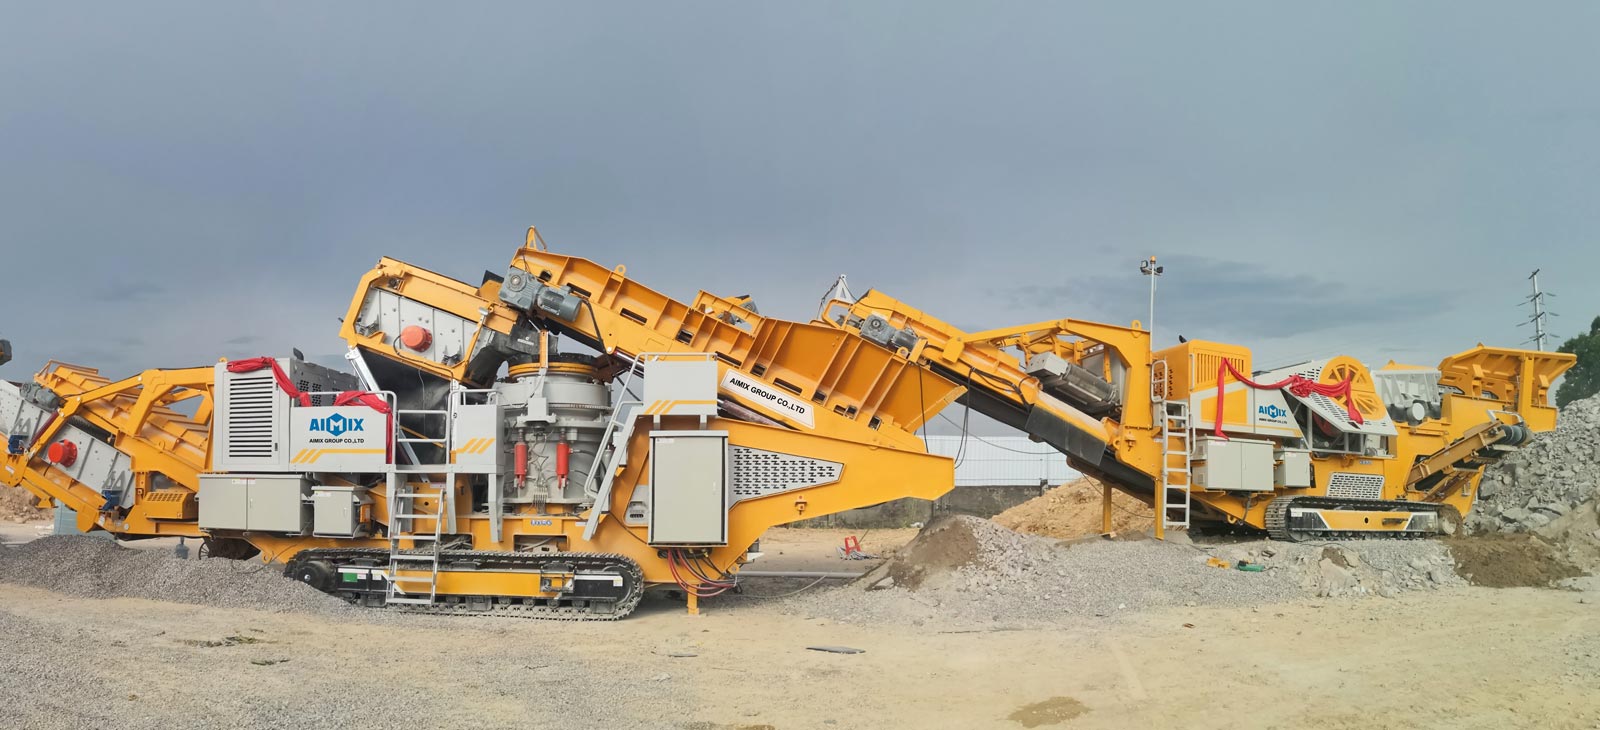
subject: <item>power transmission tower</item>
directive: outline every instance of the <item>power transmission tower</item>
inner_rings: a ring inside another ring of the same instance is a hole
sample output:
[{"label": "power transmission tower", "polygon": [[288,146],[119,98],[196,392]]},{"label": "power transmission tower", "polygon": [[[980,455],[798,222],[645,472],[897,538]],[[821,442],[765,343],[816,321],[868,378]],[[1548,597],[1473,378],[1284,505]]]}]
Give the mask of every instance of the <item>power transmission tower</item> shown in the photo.
[{"label": "power transmission tower", "polygon": [[1531,304],[1533,311],[1533,316],[1518,326],[1534,325],[1535,334],[1530,340],[1525,340],[1523,344],[1534,344],[1537,350],[1542,351],[1546,350],[1546,340],[1556,336],[1547,331],[1547,319],[1558,315],[1545,309],[1545,297],[1555,297],[1552,293],[1543,292],[1540,288],[1538,277],[1541,270],[1535,269],[1528,278],[1531,282],[1532,288],[1532,294],[1523,301],[1524,304]]}]

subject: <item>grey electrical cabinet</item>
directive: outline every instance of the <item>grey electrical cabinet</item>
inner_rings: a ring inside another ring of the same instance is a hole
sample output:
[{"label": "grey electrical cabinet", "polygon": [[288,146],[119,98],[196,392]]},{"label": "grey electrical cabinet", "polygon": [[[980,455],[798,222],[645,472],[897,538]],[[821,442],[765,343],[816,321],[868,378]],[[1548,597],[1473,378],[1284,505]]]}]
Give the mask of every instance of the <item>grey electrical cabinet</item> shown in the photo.
[{"label": "grey electrical cabinet", "polygon": [[1225,439],[1203,437],[1196,439],[1197,448],[1193,456],[1195,463],[1191,469],[1195,485],[1210,490],[1239,491],[1272,491],[1274,483],[1274,469],[1273,446],[1272,442],[1249,440],[1241,438]]},{"label": "grey electrical cabinet", "polygon": [[651,545],[719,546],[727,544],[727,523],[729,476],[728,434],[723,431],[660,431],[651,433],[650,471],[651,491],[648,540]]},{"label": "grey electrical cabinet", "polygon": [[309,522],[310,510],[307,500],[311,492],[311,483],[299,475],[265,474],[202,474],[200,478],[198,523],[201,528],[211,530],[242,530],[303,535]]},{"label": "grey electrical cabinet", "polygon": [[1274,452],[1274,456],[1277,462],[1274,469],[1274,483],[1278,488],[1308,488],[1312,486],[1312,469],[1310,451],[1298,449],[1281,449]]},{"label": "grey electrical cabinet", "polygon": [[317,536],[342,537],[355,537],[364,535],[367,531],[361,520],[361,509],[372,502],[366,487],[322,485],[312,487],[313,520],[312,535]]}]

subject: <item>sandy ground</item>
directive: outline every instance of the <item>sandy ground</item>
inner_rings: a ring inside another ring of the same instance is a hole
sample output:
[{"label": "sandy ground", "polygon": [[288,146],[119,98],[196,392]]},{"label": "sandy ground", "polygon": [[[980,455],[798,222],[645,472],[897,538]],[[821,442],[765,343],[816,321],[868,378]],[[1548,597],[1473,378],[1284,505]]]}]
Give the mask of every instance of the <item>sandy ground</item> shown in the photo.
[{"label": "sandy ground", "polygon": [[[726,728],[1212,728],[1600,728],[1600,594],[1550,590],[1473,588],[1406,594],[1397,599],[1299,602],[1250,608],[1183,608],[1085,621],[1062,629],[945,634],[938,627],[854,626],[788,613],[785,604],[748,599],[708,604],[706,614],[692,618],[668,600],[652,600],[623,623],[572,624],[514,619],[388,616],[353,620],[218,609],[129,599],[85,600],[9,585],[0,589],[0,704],[0,727],[305,727],[310,717],[350,723],[370,721],[387,698],[402,697],[410,726]],[[834,531],[779,531],[764,539],[768,569],[835,569],[848,563],[832,556]],[[806,650],[812,645],[842,645],[866,650],[853,656]]]}]

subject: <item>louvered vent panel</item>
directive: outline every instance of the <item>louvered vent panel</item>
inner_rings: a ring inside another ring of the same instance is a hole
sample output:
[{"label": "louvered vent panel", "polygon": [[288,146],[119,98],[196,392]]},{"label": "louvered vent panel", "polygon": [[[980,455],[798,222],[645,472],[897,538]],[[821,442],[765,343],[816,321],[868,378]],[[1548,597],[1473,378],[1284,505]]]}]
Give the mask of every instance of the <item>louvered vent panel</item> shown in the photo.
[{"label": "louvered vent panel", "polygon": [[264,375],[257,377],[236,375],[228,380],[228,416],[225,426],[228,430],[228,456],[232,458],[271,458],[274,454],[274,400],[278,393],[276,384],[270,371],[263,371]]}]

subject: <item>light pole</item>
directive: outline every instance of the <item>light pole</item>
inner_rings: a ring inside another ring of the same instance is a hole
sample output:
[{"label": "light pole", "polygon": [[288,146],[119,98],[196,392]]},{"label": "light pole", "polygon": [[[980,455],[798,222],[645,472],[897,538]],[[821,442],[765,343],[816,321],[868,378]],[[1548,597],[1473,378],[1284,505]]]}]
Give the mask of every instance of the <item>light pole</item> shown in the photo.
[{"label": "light pole", "polygon": [[[1159,425],[1158,433],[1162,439],[1162,457],[1155,492],[1154,536],[1160,540],[1165,540],[1165,529],[1169,520],[1168,495],[1169,458],[1168,453],[1168,410],[1165,405],[1167,370],[1164,363],[1161,369],[1161,385],[1158,384],[1155,338],[1155,297],[1158,279],[1164,272],[1164,267],[1156,265],[1156,257],[1152,255],[1140,263],[1141,274],[1147,276],[1150,282],[1149,353],[1150,397],[1152,404],[1159,404],[1159,410],[1152,415],[1153,426]],[[1102,518],[1108,531],[1110,525],[1111,495],[1108,487],[1103,495]]]},{"label": "light pole", "polygon": [[1148,259],[1141,261],[1140,268],[1141,273],[1149,278],[1150,282],[1149,317],[1148,331],[1151,339],[1151,350],[1155,350],[1154,336],[1155,332],[1155,298],[1157,286],[1157,280],[1164,272],[1164,266],[1156,266],[1156,258],[1153,254]]}]

